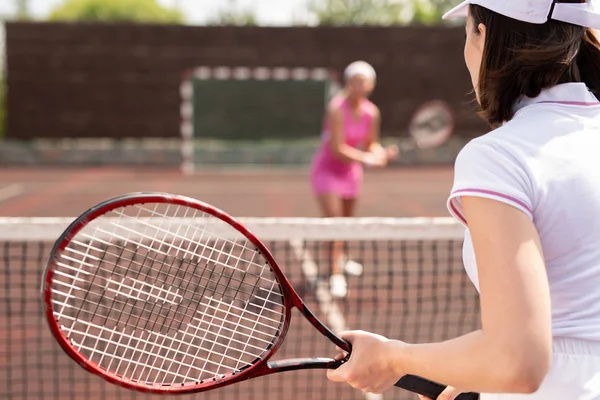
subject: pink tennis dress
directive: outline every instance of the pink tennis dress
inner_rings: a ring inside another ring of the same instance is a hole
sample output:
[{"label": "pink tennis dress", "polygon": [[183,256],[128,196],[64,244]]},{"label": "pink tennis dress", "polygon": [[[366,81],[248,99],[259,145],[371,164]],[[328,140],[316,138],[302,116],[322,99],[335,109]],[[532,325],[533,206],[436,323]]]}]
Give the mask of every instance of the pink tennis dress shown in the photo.
[{"label": "pink tennis dress", "polygon": [[[329,128],[325,122],[322,136],[323,140],[320,147],[313,159],[311,169],[311,181],[314,192],[318,195],[329,193],[333,193],[345,199],[352,199],[357,197],[362,183],[363,173],[362,163],[354,161],[348,162],[336,159],[330,150],[329,133]],[[346,144],[353,147],[363,149],[367,146],[375,110],[374,104],[367,100],[363,100],[360,105],[360,118],[355,118],[344,97],[337,97],[331,101],[339,103],[343,114],[343,131]]]}]

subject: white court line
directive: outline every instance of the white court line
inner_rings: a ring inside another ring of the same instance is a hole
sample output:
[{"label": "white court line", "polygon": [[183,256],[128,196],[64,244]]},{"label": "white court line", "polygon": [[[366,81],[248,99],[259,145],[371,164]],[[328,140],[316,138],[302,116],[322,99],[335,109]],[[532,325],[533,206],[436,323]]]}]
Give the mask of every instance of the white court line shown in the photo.
[{"label": "white court line", "polygon": [[[303,240],[292,240],[288,242],[294,251],[296,256],[302,263],[302,271],[310,286],[315,288],[315,293],[320,309],[327,317],[327,321],[330,328],[336,333],[349,329],[344,318],[343,314],[331,295],[329,289],[328,284],[318,278],[318,267],[308,250],[304,248]],[[363,397],[367,400],[379,400],[384,399],[382,395],[369,393],[365,393]]]},{"label": "white court line", "polygon": [[13,184],[0,188],[0,202],[5,201],[18,196],[24,193],[25,193],[25,191],[24,187],[20,184]]}]

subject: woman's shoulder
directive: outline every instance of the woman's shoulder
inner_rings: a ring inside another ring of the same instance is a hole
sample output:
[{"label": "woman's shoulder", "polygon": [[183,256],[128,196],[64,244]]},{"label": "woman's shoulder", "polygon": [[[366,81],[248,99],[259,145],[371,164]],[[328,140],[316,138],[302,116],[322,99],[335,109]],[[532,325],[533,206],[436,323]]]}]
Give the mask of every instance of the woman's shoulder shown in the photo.
[{"label": "woman's shoulder", "polygon": [[515,136],[511,133],[518,131],[512,126],[502,126],[478,136],[467,141],[459,152],[458,154],[458,158],[472,158],[476,154],[481,155],[486,154],[482,157],[474,157],[477,158],[495,157],[500,153],[510,153],[514,148]]},{"label": "woman's shoulder", "polygon": [[523,128],[520,122],[512,123],[512,121],[491,131],[469,140],[458,153],[455,162],[455,178],[460,180],[460,176],[464,174],[492,172],[491,176],[495,176],[501,179],[502,171],[507,171],[510,175],[528,170],[532,155],[536,153],[537,147]]},{"label": "woman's shoulder", "polygon": [[371,101],[371,100],[366,99],[363,103],[363,109],[366,113],[372,117],[378,116],[380,112],[379,109],[376,104]]},{"label": "woman's shoulder", "polygon": [[528,115],[517,115],[510,120],[499,126],[477,137],[473,142],[473,146],[485,146],[490,147],[498,151],[506,151],[520,153],[527,149],[536,149],[543,145],[546,141],[554,136],[555,126],[560,117],[551,113],[547,113],[533,118]]},{"label": "woman's shoulder", "polygon": [[327,109],[330,111],[338,111],[342,109],[346,101],[346,97],[344,95],[340,94],[335,96],[329,101]]}]

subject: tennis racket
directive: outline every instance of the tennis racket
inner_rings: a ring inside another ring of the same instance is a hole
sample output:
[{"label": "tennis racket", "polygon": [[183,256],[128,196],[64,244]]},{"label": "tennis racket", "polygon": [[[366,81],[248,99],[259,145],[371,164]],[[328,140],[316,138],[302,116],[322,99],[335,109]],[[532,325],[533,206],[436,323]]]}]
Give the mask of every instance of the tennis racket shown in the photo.
[{"label": "tennis racket", "polygon": [[[336,368],[346,361],[327,358],[271,360],[281,345],[289,328],[292,308],[296,307],[316,329],[333,343],[349,353],[352,347],[320,322],[301,300],[264,244],[245,227],[221,210],[191,198],[163,193],[133,193],[110,199],[90,209],[77,218],[56,241],[49,257],[42,283],[42,296],[45,315],[51,332],[64,351],[85,369],[117,385],[144,392],[177,394],[206,391],[251,378],[287,371],[315,368]],[[408,374],[398,380],[397,386],[435,399],[445,386]],[[476,399],[478,394],[464,394],[458,399]]]},{"label": "tennis racket", "polygon": [[447,103],[441,100],[432,100],[421,105],[415,112],[410,122],[408,131],[410,139],[400,138],[397,145],[400,151],[404,152],[415,149],[425,149],[437,147],[445,143],[453,133],[455,128],[455,120],[453,112]]}]

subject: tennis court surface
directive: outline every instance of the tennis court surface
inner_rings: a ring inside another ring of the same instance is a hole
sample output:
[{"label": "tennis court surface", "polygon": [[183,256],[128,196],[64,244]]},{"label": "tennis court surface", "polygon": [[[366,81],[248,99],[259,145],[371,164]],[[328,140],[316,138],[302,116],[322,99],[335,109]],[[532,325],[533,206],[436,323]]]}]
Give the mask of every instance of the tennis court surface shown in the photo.
[{"label": "tennis court surface", "polygon": [[[438,340],[459,335],[478,327],[478,299],[460,264],[461,228],[445,219],[353,221],[324,225],[308,219],[285,223],[273,219],[257,218],[248,226],[265,241],[306,303],[326,324],[336,329],[364,329],[411,342]],[[74,217],[90,206],[109,197],[131,191],[162,191],[178,193],[202,199],[240,217],[313,217],[318,215],[305,172],[257,172],[202,173],[184,178],[178,171],[101,169],[76,170],[5,170],[0,178],[0,216]],[[85,372],[65,355],[54,342],[41,315],[39,287],[45,261],[56,236],[69,220],[55,219],[42,226],[31,220],[21,222],[18,231],[4,225],[0,244],[0,325],[5,327],[0,334],[0,399],[147,399],[160,397],[137,393],[111,385]],[[452,169],[371,170],[365,179],[365,191],[358,216],[393,217],[446,216],[445,199],[451,185]],[[284,373],[245,382],[214,392],[178,397],[182,399],[366,399],[362,393],[327,381],[324,370]],[[364,265],[365,271],[361,277],[348,277],[349,297],[334,301],[327,293],[326,284],[330,261],[321,243],[338,238],[343,231],[351,257]],[[332,345],[295,312],[287,339],[275,358],[334,356],[336,352]],[[373,399],[415,399],[412,395],[397,388]]]},{"label": "tennis court surface", "polygon": [[[235,216],[280,217],[315,217],[320,215],[311,193],[307,172],[294,170],[260,170],[212,172],[200,172],[192,176],[184,176],[178,170],[152,169],[122,169],[110,167],[98,168],[67,168],[57,169],[5,168],[0,175],[0,216],[11,217],[53,217],[76,216],[89,207],[109,197],[136,191],[155,191],[170,192],[189,196],[211,203]],[[452,167],[405,169],[366,170],[363,195],[358,206],[358,216],[401,217],[447,216],[445,201],[452,184]]]}]

